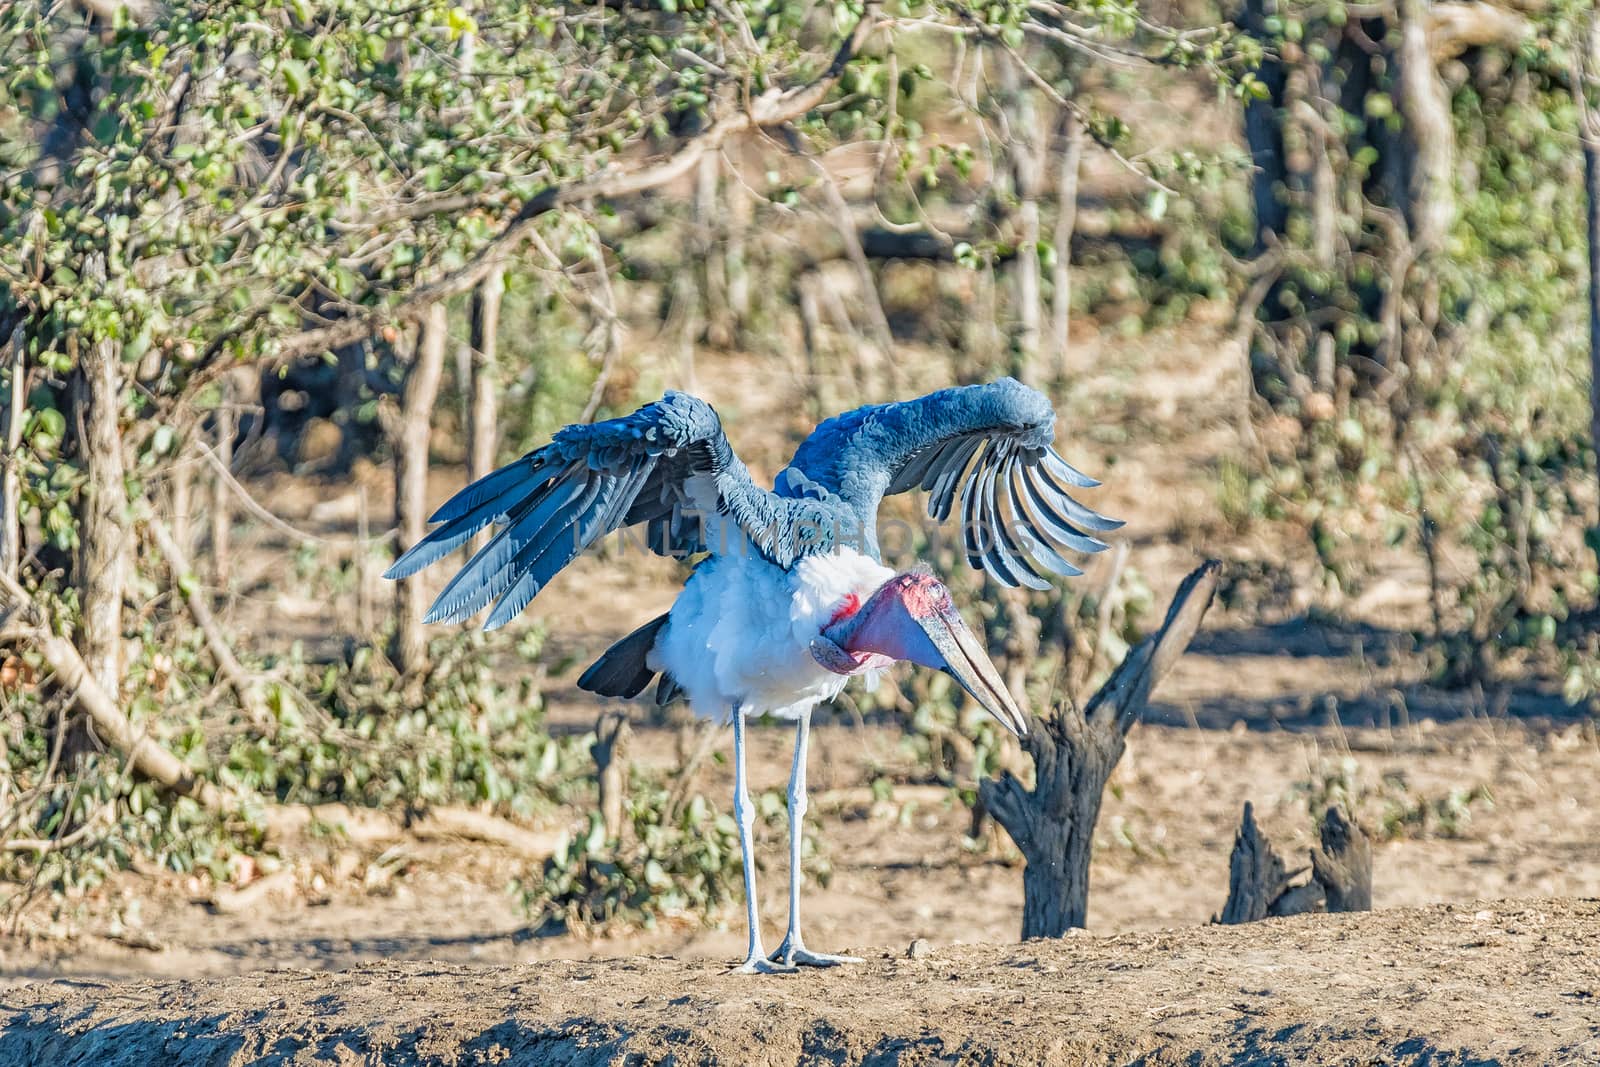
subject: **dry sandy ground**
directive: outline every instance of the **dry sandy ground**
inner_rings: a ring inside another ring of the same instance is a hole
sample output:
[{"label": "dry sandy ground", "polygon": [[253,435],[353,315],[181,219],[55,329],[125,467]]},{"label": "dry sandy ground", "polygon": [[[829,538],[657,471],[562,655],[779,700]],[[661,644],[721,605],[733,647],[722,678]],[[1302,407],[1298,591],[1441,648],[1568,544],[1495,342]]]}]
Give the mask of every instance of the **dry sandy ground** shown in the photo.
[{"label": "dry sandy ground", "polygon": [[[1380,909],[1509,897],[1600,897],[1600,808],[1593,799],[1600,748],[1592,728],[1477,719],[1401,730],[1221,731],[1169,726],[1138,726],[1105,799],[1091,872],[1089,928],[1102,934],[1204,925],[1223,906],[1233,831],[1245,801],[1285,856],[1302,866],[1313,839],[1313,812],[1330,778],[1349,784],[1361,821],[1376,830],[1398,814],[1476,791],[1487,792],[1448,825],[1435,816],[1375,844],[1374,893]],[[222,976],[260,968],[338,969],[392,958],[507,965],[563,958],[647,954],[726,961],[743,952],[743,912],[732,907],[710,928],[696,915],[598,939],[536,935],[505,885],[528,861],[486,846],[432,841],[360,851],[334,840],[299,855],[295,885],[242,913],[214,914],[183,879],[126,878],[99,890],[70,936],[0,944],[0,975],[16,978]],[[823,950],[846,944],[903,946],[916,937],[938,942],[1005,943],[1016,939],[1022,900],[1020,859],[1005,841],[965,844],[968,813],[948,792],[901,787],[887,803],[866,800],[867,764],[904,765],[894,733],[837,725],[816,730],[814,827],[834,873],[829,885],[807,884],[804,899],[810,940]],[[758,838],[762,908],[770,945],[777,943],[785,917],[785,843],[781,824]],[[787,769],[787,730],[754,732],[753,786],[781,790]],[[702,782],[712,797],[731,795],[726,768],[717,767]]]},{"label": "dry sandy ground", "polygon": [[1600,1054],[1600,901],[1547,899],[1276,920],[1256,924],[989,946],[937,946],[920,958],[879,950],[856,968],[771,978],[730,975],[717,964],[650,957],[496,967],[380,962],[337,974],[297,972],[125,985],[78,981],[12,987],[0,1007],[0,1064],[114,1067],[162,1063],[198,1067],[251,1064],[513,1065],[1008,1064],[1231,1064],[1594,1064]]}]

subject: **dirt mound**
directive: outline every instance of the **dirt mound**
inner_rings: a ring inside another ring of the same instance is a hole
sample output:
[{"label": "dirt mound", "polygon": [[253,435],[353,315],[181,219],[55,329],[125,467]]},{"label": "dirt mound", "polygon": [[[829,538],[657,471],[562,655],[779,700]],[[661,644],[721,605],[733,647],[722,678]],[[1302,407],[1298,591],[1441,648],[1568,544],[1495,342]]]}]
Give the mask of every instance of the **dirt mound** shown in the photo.
[{"label": "dirt mound", "polygon": [[13,986],[0,1006],[0,1064],[110,1067],[159,1063],[198,1067],[245,1064],[525,1065],[674,1064],[1348,1064],[1600,1063],[1600,900],[1538,900],[1274,920],[1242,927],[1210,927],[997,946],[938,946],[919,958],[881,951],[848,970],[763,979],[732,975],[713,963],[641,958],[503,967],[383,963],[339,973],[265,972],[229,979],[104,983],[79,980]]}]

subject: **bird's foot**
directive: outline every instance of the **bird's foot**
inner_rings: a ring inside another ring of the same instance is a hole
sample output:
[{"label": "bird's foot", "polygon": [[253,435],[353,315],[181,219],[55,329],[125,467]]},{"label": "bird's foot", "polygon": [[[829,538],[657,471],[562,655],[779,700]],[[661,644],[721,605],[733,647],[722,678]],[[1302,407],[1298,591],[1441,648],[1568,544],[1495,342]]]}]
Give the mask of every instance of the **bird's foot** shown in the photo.
[{"label": "bird's foot", "polygon": [[839,955],[815,952],[808,949],[801,943],[786,939],[769,959],[793,966],[828,967],[864,962],[862,958],[844,955]]},{"label": "bird's foot", "polygon": [[729,973],[746,974],[793,974],[799,969],[790,963],[778,961],[764,957],[758,954],[753,954],[741,965]]}]

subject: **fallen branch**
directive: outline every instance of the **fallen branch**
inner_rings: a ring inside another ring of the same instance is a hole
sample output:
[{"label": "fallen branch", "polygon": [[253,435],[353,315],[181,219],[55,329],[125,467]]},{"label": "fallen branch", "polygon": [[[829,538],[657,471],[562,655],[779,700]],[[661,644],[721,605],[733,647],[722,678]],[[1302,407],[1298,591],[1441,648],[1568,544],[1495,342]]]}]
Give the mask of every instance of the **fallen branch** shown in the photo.
[{"label": "fallen branch", "polygon": [[293,868],[286,867],[273,873],[265,875],[239,889],[219,889],[203,902],[209,909],[218,914],[240,914],[253,911],[270,896],[279,892],[288,893],[297,889],[297,875]]},{"label": "fallen branch", "polygon": [[[77,648],[44,625],[42,611],[26,590],[4,574],[0,574],[0,590],[9,599],[0,602],[0,618],[11,618],[7,632],[28,641],[39,650],[68,699],[88,714],[100,737],[123,754],[135,771],[169,790],[192,798],[209,812],[222,813],[238,809],[241,800],[194,774],[182,760],[141,731],[90,673]],[[262,817],[268,834],[283,837],[303,833],[314,824],[334,825],[356,842],[386,841],[405,837],[428,839],[460,838],[498,845],[539,860],[553,853],[562,836],[559,832],[530,830],[500,817],[467,809],[432,808],[406,819],[383,811],[340,804],[269,806]]]},{"label": "fallen branch", "polygon": [[1520,13],[1479,0],[1481,2],[1436,2],[1428,8],[1426,29],[1429,55],[1436,64],[1452,58],[1471,48],[1491,45],[1513,50],[1534,33],[1533,24]]},{"label": "fallen branch", "polygon": [[334,827],[352,843],[371,845],[402,839],[438,840],[457,839],[496,845],[535,859],[542,859],[554,853],[563,835],[558,831],[537,831],[519,825],[501,817],[469,809],[433,807],[406,819],[385,811],[334,803],[315,805],[295,805],[269,808],[264,817],[268,836],[282,838],[302,836],[318,825]]},{"label": "fallen branch", "polygon": [[524,827],[498,816],[468,809],[450,808],[432,808],[407,823],[406,830],[413,837],[432,840],[459,839],[495,845],[517,852],[531,859],[541,860],[553,854],[565,835],[562,831],[537,831]]},{"label": "fallen branch", "polygon": [[227,795],[211,783],[197,777],[182,760],[149,737],[130,720],[106,689],[92,676],[77,647],[45,626],[42,613],[28,592],[7,575],[0,573],[0,588],[10,599],[13,611],[32,618],[25,635],[40,652],[66,696],[89,716],[101,738],[124,754],[137,772],[166,788],[196,800],[205,809],[216,812],[228,808]]},{"label": "fallen branch", "polygon": [[845,810],[873,812],[880,803],[892,809],[914,804],[920,806],[937,807],[956,802],[958,794],[952,787],[941,785],[896,785],[890,788],[886,796],[881,796],[869,785],[826,790],[811,794],[809,801],[812,809],[822,811]]}]

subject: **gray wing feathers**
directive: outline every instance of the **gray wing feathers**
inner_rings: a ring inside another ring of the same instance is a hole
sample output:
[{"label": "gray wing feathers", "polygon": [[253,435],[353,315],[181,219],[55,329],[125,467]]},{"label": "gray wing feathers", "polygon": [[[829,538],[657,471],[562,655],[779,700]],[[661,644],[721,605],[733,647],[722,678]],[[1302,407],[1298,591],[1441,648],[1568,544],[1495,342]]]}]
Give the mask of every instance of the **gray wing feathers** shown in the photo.
[{"label": "gray wing feathers", "polygon": [[945,390],[903,403],[864,407],[827,421],[801,446],[790,466],[801,480],[835,494],[855,507],[865,523],[872,521],[882,496],[920,488],[928,493],[927,514],[942,523],[960,504],[963,548],[968,562],[1008,586],[1046,587],[1046,574],[1071,576],[1082,572],[1059,553],[1062,548],[1094,553],[1108,546],[1087,531],[1105,532],[1122,526],[1074,500],[1068,490],[1096,487],[1099,483],[1071,466],[1052,449],[1055,417],[1046,396],[1011,379]]},{"label": "gray wing feathers", "polygon": [[557,433],[551,443],[467,486],[434,514],[438,526],[396,561],[385,577],[405,578],[446,556],[491,523],[498,531],[446,586],[426,616],[428,621],[461,621],[497,601],[485,624],[491,630],[513,619],[564,566],[607,532],[636,523],[652,524],[651,546],[661,552],[699,549],[693,533],[699,524],[684,521],[690,503],[684,487],[690,479],[708,477],[715,488],[717,512],[730,516],[753,536],[781,522],[789,504],[756,487],[726,441],[715,411],[703,401],[679,392],[623,417],[589,425],[570,426]]}]

